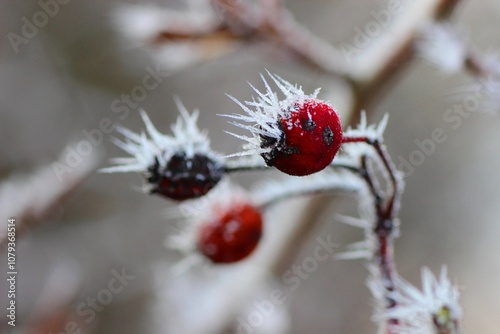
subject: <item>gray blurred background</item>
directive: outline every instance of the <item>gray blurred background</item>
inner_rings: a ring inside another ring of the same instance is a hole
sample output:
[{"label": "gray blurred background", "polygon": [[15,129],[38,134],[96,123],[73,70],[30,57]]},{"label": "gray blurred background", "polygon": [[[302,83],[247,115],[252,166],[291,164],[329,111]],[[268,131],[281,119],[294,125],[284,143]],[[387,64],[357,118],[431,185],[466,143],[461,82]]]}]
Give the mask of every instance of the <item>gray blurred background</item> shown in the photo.
[{"label": "gray blurred background", "polygon": [[[448,91],[470,81],[466,75],[447,76],[423,61],[416,61],[371,113],[371,122],[379,121],[383,113],[391,114],[385,141],[394,159],[407,158],[417,147],[414,141],[430,138],[434,128],[442,128],[448,137],[407,179],[401,215],[402,233],[396,244],[397,264],[401,275],[420,287],[420,267],[426,265],[436,273],[444,263],[448,266],[450,277],[463,288],[461,300],[465,310],[465,333],[498,333],[500,302],[499,200],[500,188],[499,167],[500,115],[471,114],[456,130],[443,120],[443,114],[453,105],[444,97]],[[156,61],[147,50],[126,45],[110,24],[110,16],[118,1],[71,1],[16,53],[6,37],[8,32],[20,32],[22,20],[40,9],[36,1],[1,0],[0,8],[0,177],[16,173],[28,173],[36,167],[53,161],[68,144],[85,138],[82,131],[95,129],[104,116],[137,131],[143,127],[136,109],[123,121],[111,109],[112,102],[141,82],[147,66],[156,67]],[[163,246],[165,238],[171,230],[163,212],[171,203],[161,198],[145,196],[133,188],[143,182],[138,175],[94,173],[78,192],[67,199],[50,221],[18,242],[18,320],[20,324],[32,310],[42,288],[59,262],[71,263],[77,269],[83,288],[80,299],[93,295],[109,281],[111,269],[125,267],[137,278],[99,314],[99,321],[92,324],[93,333],[158,333],[149,326],[158,292],[152,289],[152,263],[175,261],[179,256]],[[217,151],[231,153],[238,150],[240,144],[222,131],[232,127],[215,114],[236,112],[234,104],[224,94],[229,93],[241,99],[248,98],[250,92],[246,82],[259,82],[258,74],[266,68],[302,85],[306,91],[329,85],[328,78],[291,63],[277,62],[256,47],[250,47],[204,65],[193,67],[171,75],[141,103],[159,129],[166,132],[178,114],[172,97],[177,94],[189,109],[201,109],[200,126],[209,129],[213,145]],[[367,273],[361,262],[324,262],[291,297],[292,333],[374,333],[377,329],[370,319],[372,308],[371,296],[364,284]],[[357,28],[371,20],[370,11],[386,7],[386,1],[309,1],[289,0],[288,7],[305,26],[331,43],[351,42]],[[496,0],[465,0],[457,12],[454,20],[468,31],[471,44],[484,51],[500,50],[498,30],[500,3]],[[340,200],[331,205],[321,218],[330,222],[313,233],[311,245],[301,250],[298,260],[313,253],[315,236],[330,234],[339,245],[344,246],[363,237],[355,228],[341,225],[332,218],[337,213],[350,213],[353,204],[348,200]],[[99,166],[107,166],[106,159],[123,154],[105,138],[98,148],[105,157]],[[237,180],[247,187],[263,177],[274,177],[272,173],[238,175]],[[5,286],[1,285],[0,305],[6,305]],[[156,0],[156,4],[167,6],[174,2]],[[0,263],[3,269],[6,262],[3,255]]]}]

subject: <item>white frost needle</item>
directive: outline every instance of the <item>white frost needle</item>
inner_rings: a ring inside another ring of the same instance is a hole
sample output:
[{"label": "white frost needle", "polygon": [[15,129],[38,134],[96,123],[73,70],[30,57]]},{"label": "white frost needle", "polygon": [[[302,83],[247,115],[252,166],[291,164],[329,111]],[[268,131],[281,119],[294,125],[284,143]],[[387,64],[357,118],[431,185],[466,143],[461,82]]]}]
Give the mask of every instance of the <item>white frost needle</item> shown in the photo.
[{"label": "white frost needle", "polygon": [[223,114],[222,116],[235,120],[231,124],[251,132],[252,136],[243,136],[229,132],[228,133],[246,142],[243,147],[244,151],[230,155],[227,157],[250,155],[255,155],[268,152],[267,148],[261,148],[261,137],[264,136],[269,138],[280,139],[283,131],[280,129],[279,120],[286,117],[291,112],[295,112],[306,99],[316,99],[319,89],[310,95],[305,94],[301,87],[294,85],[278,76],[267,71],[267,74],[285,97],[283,100],[280,100],[269,84],[264,75],[260,75],[265,87],[265,92],[262,92],[249,83],[250,86],[257,95],[257,99],[254,98],[250,101],[241,102],[229,94],[228,96],[243,110],[244,114]]},{"label": "white frost needle", "polygon": [[461,327],[462,309],[459,303],[459,290],[448,280],[446,267],[442,268],[439,277],[435,277],[429,269],[424,267],[421,274],[422,278],[422,289],[419,289],[403,279],[399,277],[395,280],[397,290],[392,296],[396,303],[396,307],[385,310],[380,316],[386,319],[398,319],[400,323],[394,326],[396,330],[406,333],[416,334],[441,333],[457,334],[461,332]]},{"label": "white frost needle", "polygon": [[101,169],[101,172],[111,173],[114,172],[137,172],[146,173],[157,162],[161,165],[165,165],[174,154],[180,152],[184,152],[187,157],[191,157],[195,154],[200,153],[216,161],[220,161],[221,157],[210,149],[210,142],[206,131],[201,131],[197,126],[199,112],[197,109],[190,115],[178,97],[175,97],[175,101],[180,112],[180,116],[177,119],[176,123],[172,125],[172,131],[173,135],[166,135],[159,132],[153,124],[145,111],[141,110],[140,113],[146,128],[146,133],[135,133],[128,129],[117,125],[117,131],[124,136],[124,141],[113,138],[112,141],[119,147],[132,156],[121,158],[115,158],[111,160],[114,166]]}]

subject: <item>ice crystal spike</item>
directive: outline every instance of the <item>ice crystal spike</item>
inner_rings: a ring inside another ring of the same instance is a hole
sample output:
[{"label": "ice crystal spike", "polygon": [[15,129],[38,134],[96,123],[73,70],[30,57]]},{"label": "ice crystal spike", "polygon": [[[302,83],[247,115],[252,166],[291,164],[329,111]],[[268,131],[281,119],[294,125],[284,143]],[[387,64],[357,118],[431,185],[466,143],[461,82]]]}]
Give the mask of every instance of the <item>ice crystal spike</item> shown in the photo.
[{"label": "ice crystal spike", "polygon": [[103,172],[138,172],[144,175],[148,183],[147,190],[151,193],[156,193],[175,200],[182,200],[199,197],[204,195],[219,183],[224,174],[224,168],[221,157],[210,149],[210,143],[206,132],[200,130],[196,125],[199,114],[196,110],[190,115],[180,100],[175,98],[180,115],[172,126],[172,136],[160,133],[153,124],[145,112],[141,111],[141,116],[146,128],[146,133],[137,134],[123,127],[117,127],[117,131],[125,137],[125,141],[114,139],[114,143],[132,156],[124,158],[116,158],[111,161],[117,165],[102,169]]}]

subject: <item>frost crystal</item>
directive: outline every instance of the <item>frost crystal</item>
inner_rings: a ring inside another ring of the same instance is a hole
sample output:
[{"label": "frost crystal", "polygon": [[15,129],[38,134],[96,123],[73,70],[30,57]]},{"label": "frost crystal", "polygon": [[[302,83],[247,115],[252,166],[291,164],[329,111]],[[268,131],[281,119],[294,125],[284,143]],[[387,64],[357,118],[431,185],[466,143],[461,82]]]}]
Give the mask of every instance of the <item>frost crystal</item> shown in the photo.
[{"label": "frost crystal", "polygon": [[[264,83],[266,89],[265,93],[261,92],[249,83],[249,84],[258,96],[257,100],[247,101],[241,102],[232,96],[228,95],[231,99],[241,107],[246,114],[220,115],[236,120],[230,123],[236,126],[247,130],[252,133],[253,137],[239,135],[229,132],[228,133],[242,140],[247,142],[243,147],[246,151],[229,155],[232,156],[238,156],[260,154],[270,152],[271,148],[261,148],[261,137],[273,138],[279,140],[283,131],[280,127],[279,120],[287,117],[288,113],[297,112],[306,99],[315,99],[320,90],[318,88],[312,95],[306,95],[300,87],[295,86],[278,76],[266,71],[269,76],[285,96],[285,100],[279,100],[277,94],[273,91],[263,75],[261,77]],[[252,125],[244,124],[245,123],[253,123]]]},{"label": "frost crystal", "polygon": [[399,277],[395,281],[397,290],[392,297],[393,297],[396,303],[396,307],[388,309],[384,312],[382,316],[387,319],[398,319],[400,323],[393,328],[399,333],[418,334],[441,333],[457,334],[461,332],[460,323],[462,315],[462,311],[459,301],[459,293],[457,288],[448,281],[447,274],[447,269],[443,266],[439,278],[434,277],[431,271],[427,268],[422,268],[422,289],[421,291],[406,281]]},{"label": "frost crystal", "polygon": [[374,124],[368,125],[367,120],[366,112],[362,110],[360,117],[360,121],[359,125],[355,128],[349,127],[344,133],[344,137],[366,137],[368,140],[373,141],[383,142],[383,135],[388,123],[389,116],[390,115],[386,113],[378,124]]},{"label": "frost crystal", "polygon": [[156,163],[161,166],[165,166],[174,154],[182,152],[189,158],[193,157],[196,153],[206,156],[215,161],[220,162],[221,158],[210,149],[210,142],[208,137],[206,131],[200,131],[196,124],[199,114],[197,109],[190,115],[180,100],[176,98],[176,103],[180,112],[177,122],[172,126],[172,136],[162,134],[156,129],[145,112],[141,111],[141,116],[146,127],[147,134],[143,132],[140,135],[118,125],[117,129],[125,138],[124,142],[113,137],[113,142],[123,150],[131,155],[131,157],[117,158],[111,160],[116,166],[105,168],[100,171],[109,173],[116,172],[138,172],[147,173]]},{"label": "frost crystal", "polygon": [[[346,251],[337,255],[336,257],[343,260],[360,259],[372,259],[376,248],[377,242],[373,229],[374,225],[377,221],[377,217],[373,207],[373,197],[370,193],[364,181],[358,192],[359,198],[359,210],[360,218],[337,215],[340,222],[363,229],[365,237],[362,241],[354,243],[348,246]],[[370,157],[369,164],[380,174],[387,184],[391,183],[379,155],[375,151],[372,145],[363,142],[355,143],[344,143],[342,153],[335,158],[335,164],[356,168],[360,168],[361,157],[365,156]],[[377,124],[368,125],[365,111],[362,112],[359,125],[355,128],[348,128],[345,132],[345,137],[366,137],[369,141],[382,143],[384,139],[383,136],[388,120],[388,114],[384,115],[381,121]],[[399,222],[397,219],[393,221],[394,227],[392,233],[392,237],[397,237],[399,233]],[[397,171],[393,171],[400,184],[403,184],[402,175]]]},{"label": "frost crystal", "polygon": [[[347,250],[336,255],[336,258],[340,260],[351,260],[362,259],[371,260],[373,257],[376,250],[377,244],[376,236],[373,232],[373,228],[376,221],[376,216],[374,211],[373,213],[373,199],[369,193],[364,183],[358,192],[360,200],[359,206],[360,218],[351,217],[349,216],[337,215],[337,219],[342,223],[363,229],[364,233],[364,239],[361,241],[353,243],[347,246]],[[397,235],[398,222],[394,221],[395,226],[394,235]]]}]

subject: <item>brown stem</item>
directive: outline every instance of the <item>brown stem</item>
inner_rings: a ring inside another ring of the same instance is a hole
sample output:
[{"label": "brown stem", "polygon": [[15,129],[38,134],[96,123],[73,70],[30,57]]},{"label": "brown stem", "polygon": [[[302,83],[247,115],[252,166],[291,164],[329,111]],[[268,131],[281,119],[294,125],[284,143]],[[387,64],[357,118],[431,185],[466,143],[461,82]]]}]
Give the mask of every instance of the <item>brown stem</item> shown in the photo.
[{"label": "brown stem", "polygon": [[[379,268],[383,286],[386,292],[385,296],[386,308],[395,308],[396,302],[391,296],[395,289],[395,278],[397,274],[395,265],[394,250],[394,240],[397,226],[395,224],[398,215],[399,205],[402,189],[402,183],[400,179],[397,175],[398,172],[384,146],[377,140],[374,141],[363,137],[348,137],[345,142],[361,142],[364,138],[366,143],[373,146],[382,164],[381,165],[385,170],[389,176],[389,181],[391,184],[391,189],[388,196],[384,194],[378,185],[377,178],[374,171],[369,163],[369,157],[365,156],[361,157],[361,166],[358,168],[350,166],[342,166],[359,175],[366,183],[374,201],[374,204],[377,220],[372,232],[376,235],[377,244],[372,262]],[[398,319],[389,319],[388,323],[393,325],[398,323]]]},{"label": "brown stem", "polygon": [[324,73],[347,78],[350,72],[350,67],[342,53],[337,49],[311,33],[304,27],[299,24],[288,11],[283,10],[269,19],[266,24],[280,44],[287,48],[289,52],[297,56],[304,62],[320,70]]},{"label": "brown stem", "polygon": [[210,27],[210,31],[205,32],[195,31],[193,35],[168,32],[160,32],[156,40],[160,42],[173,39],[187,39],[191,37],[195,40],[210,39],[212,34],[234,41],[238,40],[249,42],[259,39],[266,41],[295,56],[304,64],[309,65],[323,73],[333,75],[346,81],[354,92],[354,102],[349,117],[353,118],[360,110],[368,108],[401,73],[413,59],[415,41],[421,25],[428,20],[443,20],[448,18],[453,12],[460,0],[424,0],[408,3],[405,13],[395,19],[382,36],[372,43],[373,47],[364,50],[360,57],[350,64],[343,54],[336,48],[316,36],[298,23],[284,6],[282,0],[260,0],[260,11],[245,1],[229,0],[213,0],[214,6],[223,18],[223,23],[218,27]]},{"label": "brown stem", "polygon": [[[377,141],[373,144],[389,176],[392,186],[392,191],[386,200],[386,204],[384,206],[381,201],[376,201],[377,223],[374,229],[378,243],[373,261],[379,268],[384,289],[387,292],[385,296],[387,308],[392,308],[396,306],[396,302],[391,296],[395,289],[395,284],[394,280],[397,274],[395,264],[394,252],[395,222],[398,215],[399,203],[401,196],[402,187],[401,183],[396,175],[397,171],[384,146]],[[365,175],[364,177],[367,182],[372,193],[375,198],[383,198],[383,194],[378,192],[376,188],[372,186],[376,178],[370,170],[364,167]],[[389,324],[398,324],[398,319],[389,319]],[[364,161],[364,166],[366,166],[366,161]]]},{"label": "brown stem", "polygon": [[292,14],[283,7],[282,2],[278,0],[268,1],[262,1],[261,15],[257,14],[252,8],[243,2],[239,1],[223,0],[215,0],[215,8],[231,8],[231,10],[220,11],[224,16],[226,21],[230,26],[235,24],[241,27],[246,31],[245,38],[256,38],[269,41],[296,56],[304,62],[320,70],[325,73],[336,75],[342,77],[347,77],[349,72],[349,67],[344,56],[334,47],[314,35],[301,25],[293,18]]}]

